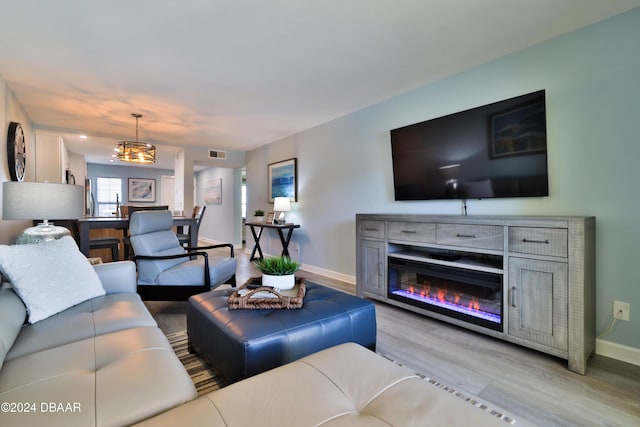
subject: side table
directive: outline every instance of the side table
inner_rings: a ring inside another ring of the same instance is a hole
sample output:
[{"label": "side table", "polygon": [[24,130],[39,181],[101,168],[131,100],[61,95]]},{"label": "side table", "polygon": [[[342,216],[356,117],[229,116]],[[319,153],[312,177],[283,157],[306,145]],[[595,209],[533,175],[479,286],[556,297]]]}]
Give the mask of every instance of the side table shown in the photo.
[{"label": "side table", "polygon": [[[251,261],[258,259],[262,260],[264,257],[259,243],[263,230],[266,228],[277,229],[282,246],[282,256],[290,257],[288,248],[294,229],[300,228],[300,225],[291,223],[283,224],[272,224],[264,222],[247,222],[246,225],[249,226],[255,242],[251,253],[250,260]],[[256,251],[259,253],[258,257],[255,256]],[[286,237],[284,233],[285,229],[287,232]]]}]

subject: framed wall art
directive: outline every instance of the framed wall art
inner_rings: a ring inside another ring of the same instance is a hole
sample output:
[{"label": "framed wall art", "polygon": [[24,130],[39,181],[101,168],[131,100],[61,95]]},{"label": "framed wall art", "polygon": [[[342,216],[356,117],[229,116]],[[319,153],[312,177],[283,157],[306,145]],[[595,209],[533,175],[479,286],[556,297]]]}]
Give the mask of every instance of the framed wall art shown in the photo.
[{"label": "framed wall art", "polygon": [[222,204],[222,177],[216,178],[208,179],[205,184],[205,204]]},{"label": "framed wall art", "polygon": [[136,178],[128,178],[128,198],[130,202],[156,202],[156,179]]},{"label": "framed wall art", "polygon": [[297,159],[295,158],[269,164],[268,167],[268,195],[270,204],[274,202],[275,197],[288,197],[291,202],[297,202]]},{"label": "framed wall art", "polygon": [[546,151],[546,124],[544,99],[492,115],[489,118],[489,159],[497,159],[507,157],[541,153]]}]

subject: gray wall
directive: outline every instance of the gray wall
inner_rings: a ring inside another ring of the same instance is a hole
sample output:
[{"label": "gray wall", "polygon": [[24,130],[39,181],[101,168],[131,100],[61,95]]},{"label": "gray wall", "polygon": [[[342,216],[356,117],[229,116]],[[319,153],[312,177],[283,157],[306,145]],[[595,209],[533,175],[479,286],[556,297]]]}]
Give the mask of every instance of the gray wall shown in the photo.
[{"label": "gray wall", "polygon": [[[355,275],[355,236],[354,215],[358,212],[393,213],[461,214],[461,203],[456,201],[394,202],[389,133],[391,129],[545,88],[547,103],[550,196],[546,198],[474,200],[468,202],[469,214],[593,215],[597,217],[597,331],[604,332],[612,319],[613,299],[631,302],[631,322],[619,322],[605,340],[640,350],[640,280],[637,272],[640,206],[635,199],[640,178],[640,144],[638,140],[640,58],[637,43],[640,38],[640,8],[625,14],[502,58],[249,152],[247,159],[248,213],[257,208],[273,210],[267,202],[267,167],[269,163],[294,157],[298,158],[299,198],[288,217],[303,226],[294,233],[293,247],[300,246],[300,251],[291,254],[311,266],[351,278]],[[263,248],[270,254],[278,254],[280,246],[275,234],[264,237]],[[337,97],[341,88],[335,88]]]},{"label": "gray wall", "polygon": [[[240,183],[240,169],[224,168],[209,168],[195,174],[196,180],[196,192],[195,205],[205,205],[205,184],[208,179],[222,177],[223,191],[222,204],[208,205],[199,232],[199,237],[216,242],[228,242],[240,246],[241,242]],[[156,205],[161,205],[161,176],[173,176],[175,171],[169,170],[131,166],[87,164],[88,178],[93,180],[94,186],[96,177],[104,177],[121,178],[123,185],[123,204],[145,205],[145,202],[128,202],[128,178],[148,178],[156,180],[156,202],[147,204]],[[190,212],[185,212],[185,215],[190,215]]]},{"label": "gray wall", "polygon": [[[24,131],[26,146],[26,162],[25,181],[35,181],[34,155],[35,149],[35,134],[32,122],[22,107],[17,101],[13,93],[2,76],[0,74],[0,130],[1,128],[0,137],[2,141],[1,146],[6,147],[6,138],[10,122],[16,122],[20,123]],[[32,226],[31,221],[23,221],[9,220],[5,221],[0,219],[0,243],[6,244],[15,243],[16,237],[26,228]],[[10,181],[7,157],[7,150],[4,148],[0,150],[0,162],[2,166],[0,169],[0,182]],[[2,188],[0,184],[0,213],[2,206]]]},{"label": "gray wall", "polygon": [[[92,180],[93,188],[96,188],[96,177],[117,178],[122,178],[122,196],[121,205],[161,205],[162,176],[174,176],[174,171],[170,170],[132,166],[109,165],[97,164],[87,164],[87,178]],[[136,178],[155,179],[156,183],[156,193],[155,202],[146,203],[140,202],[129,202],[128,197],[128,178]],[[78,181],[77,184],[84,184]]]},{"label": "gray wall", "polygon": [[[240,169],[224,168],[210,168],[196,173],[196,205],[206,205],[205,215],[202,221],[199,232],[199,238],[209,240],[217,243],[221,242],[232,243],[239,248],[242,244],[241,235],[241,212],[240,208],[241,200],[240,190],[241,184]],[[220,204],[205,204],[205,194],[207,181],[216,178],[222,178],[222,200]]]}]

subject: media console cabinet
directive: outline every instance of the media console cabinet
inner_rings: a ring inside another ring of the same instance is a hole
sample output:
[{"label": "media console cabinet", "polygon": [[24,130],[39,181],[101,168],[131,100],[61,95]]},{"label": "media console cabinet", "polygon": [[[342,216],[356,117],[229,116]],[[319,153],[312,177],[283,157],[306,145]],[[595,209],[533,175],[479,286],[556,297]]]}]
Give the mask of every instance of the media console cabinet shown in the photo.
[{"label": "media console cabinet", "polygon": [[595,347],[595,217],[467,216],[402,215],[392,214],[356,214],[357,296],[374,299],[566,359],[570,370],[580,374],[585,374],[587,361]]}]

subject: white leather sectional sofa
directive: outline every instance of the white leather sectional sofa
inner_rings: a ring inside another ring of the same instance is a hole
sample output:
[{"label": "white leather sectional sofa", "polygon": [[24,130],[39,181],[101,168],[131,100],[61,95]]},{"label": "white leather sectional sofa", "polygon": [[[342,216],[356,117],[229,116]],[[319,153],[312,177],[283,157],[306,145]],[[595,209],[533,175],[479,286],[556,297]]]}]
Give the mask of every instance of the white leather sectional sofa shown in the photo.
[{"label": "white leather sectional sofa", "polygon": [[196,398],[195,388],[188,374],[176,356],[166,338],[136,293],[135,266],[132,262],[118,262],[95,266],[107,295],[88,300],[34,324],[24,324],[27,314],[21,299],[5,284],[0,291],[0,426],[122,426],[138,422]]}]

